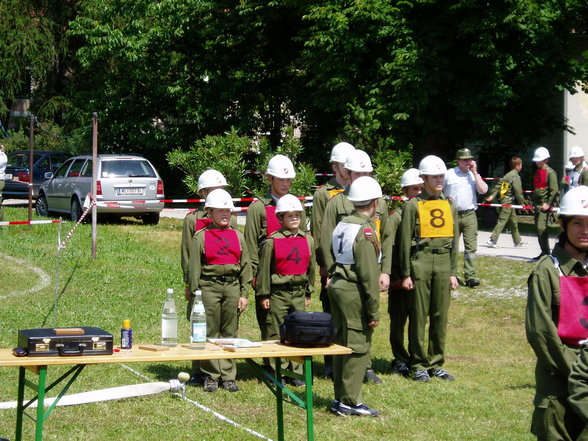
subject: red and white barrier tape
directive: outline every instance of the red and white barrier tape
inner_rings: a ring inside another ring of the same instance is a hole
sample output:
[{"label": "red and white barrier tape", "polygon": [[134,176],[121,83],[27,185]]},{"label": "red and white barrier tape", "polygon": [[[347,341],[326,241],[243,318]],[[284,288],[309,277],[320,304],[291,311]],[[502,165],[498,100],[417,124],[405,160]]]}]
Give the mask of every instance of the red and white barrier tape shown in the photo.
[{"label": "red and white barrier tape", "polygon": [[[161,200],[142,200],[120,201],[103,201],[97,202],[98,207],[99,206],[115,207],[119,205],[121,206],[126,204],[135,205],[141,205],[159,203],[204,203],[206,199],[165,199]],[[259,200],[259,198],[251,197],[246,197],[242,198],[232,198],[232,201],[237,202],[253,202]],[[297,198],[300,200],[312,201],[314,196],[302,196]]]},{"label": "red and white barrier tape", "polygon": [[78,225],[82,223],[85,218],[90,211],[92,206],[96,204],[96,200],[92,194],[88,193],[86,199],[90,198],[91,201],[85,210],[80,217],[77,222],[67,234],[65,238],[58,246],[58,250],[64,248],[65,248],[66,242],[70,239]]},{"label": "red and white barrier tape", "polygon": [[480,206],[493,207],[501,208],[503,207],[507,208],[511,208],[527,210],[533,210],[533,207],[529,205],[523,205],[505,204],[501,204],[483,203],[479,203],[476,205]]},{"label": "red and white barrier tape", "polygon": [[17,225],[32,225],[45,224],[56,223],[60,223],[63,221],[59,220],[38,220],[36,221],[4,221],[0,222],[0,226]]},{"label": "red and white barrier tape", "polygon": [[[480,206],[499,207],[497,208],[504,207],[527,210],[534,210],[534,207],[529,205],[522,205],[502,204],[480,203],[476,205]],[[560,208],[558,207],[550,207],[548,211],[553,212],[559,212]]]}]

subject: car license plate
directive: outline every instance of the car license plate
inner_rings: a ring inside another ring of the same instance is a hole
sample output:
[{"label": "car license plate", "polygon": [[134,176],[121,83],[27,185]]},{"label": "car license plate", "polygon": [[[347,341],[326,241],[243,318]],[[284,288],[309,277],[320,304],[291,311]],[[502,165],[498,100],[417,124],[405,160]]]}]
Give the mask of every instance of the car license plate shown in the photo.
[{"label": "car license plate", "polygon": [[5,180],[12,180],[13,176],[12,174],[5,173]]},{"label": "car license plate", "polygon": [[133,187],[131,188],[118,188],[116,189],[117,193],[117,195],[143,195],[144,193],[144,188],[140,187]]}]

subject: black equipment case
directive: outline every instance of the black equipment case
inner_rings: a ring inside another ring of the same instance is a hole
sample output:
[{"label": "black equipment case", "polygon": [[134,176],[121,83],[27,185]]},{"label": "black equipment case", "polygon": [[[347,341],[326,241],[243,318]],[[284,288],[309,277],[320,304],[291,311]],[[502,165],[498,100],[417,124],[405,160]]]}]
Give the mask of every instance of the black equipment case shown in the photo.
[{"label": "black equipment case", "polygon": [[334,342],[336,334],[336,330],[332,322],[330,313],[307,311],[296,311],[291,313],[284,318],[284,322],[280,326],[280,335],[282,343],[294,346],[303,347],[313,347],[328,346]]},{"label": "black equipment case", "polygon": [[79,356],[102,355],[111,355],[113,352],[113,335],[97,327],[81,327],[79,328],[44,328],[19,330],[18,335],[18,346],[28,351],[28,356]]}]

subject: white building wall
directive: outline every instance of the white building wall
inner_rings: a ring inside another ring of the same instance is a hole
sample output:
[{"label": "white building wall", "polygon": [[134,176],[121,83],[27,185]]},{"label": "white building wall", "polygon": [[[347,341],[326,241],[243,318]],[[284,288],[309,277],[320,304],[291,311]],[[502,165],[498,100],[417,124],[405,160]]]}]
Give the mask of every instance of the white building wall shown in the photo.
[{"label": "white building wall", "polygon": [[567,161],[569,152],[573,146],[579,146],[583,148],[585,152],[588,152],[588,94],[582,91],[580,87],[577,87],[577,92],[573,95],[566,91],[564,96],[564,111],[568,124],[572,129],[574,133],[565,131],[563,143],[564,165]]}]

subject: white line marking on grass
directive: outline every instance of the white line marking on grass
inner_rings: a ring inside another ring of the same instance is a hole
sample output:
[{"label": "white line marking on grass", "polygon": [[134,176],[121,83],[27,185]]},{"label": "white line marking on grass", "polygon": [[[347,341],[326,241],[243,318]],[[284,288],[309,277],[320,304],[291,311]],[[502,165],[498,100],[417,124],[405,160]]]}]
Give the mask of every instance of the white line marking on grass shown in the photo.
[{"label": "white line marking on grass", "polygon": [[27,294],[38,291],[48,286],[51,280],[51,277],[41,269],[37,267],[35,267],[24,261],[11,256],[0,253],[0,258],[8,260],[25,267],[31,271],[35,272],[39,277],[39,282],[33,287],[23,291],[18,291],[10,292],[3,296],[0,296],[0,299],[3,299],[17,295],[22,295]]},{"label": "white line marking on grass", "polygon": [[[209,408],[178,393],[174,393],[172,394],[191,404],[206,412],[210,413],[220,420],[225,422],[237,428],[240,428],[253,435],[261,439],[269,441],[273,441],[272,439],[265,436],[257,432],[252,429],[245,427],[223,415]],[[153,380],[137,371],[124,364],[121,364],[122,367],[128,370],[137,376],[145,380],[149,381],[153,381]]]}]

